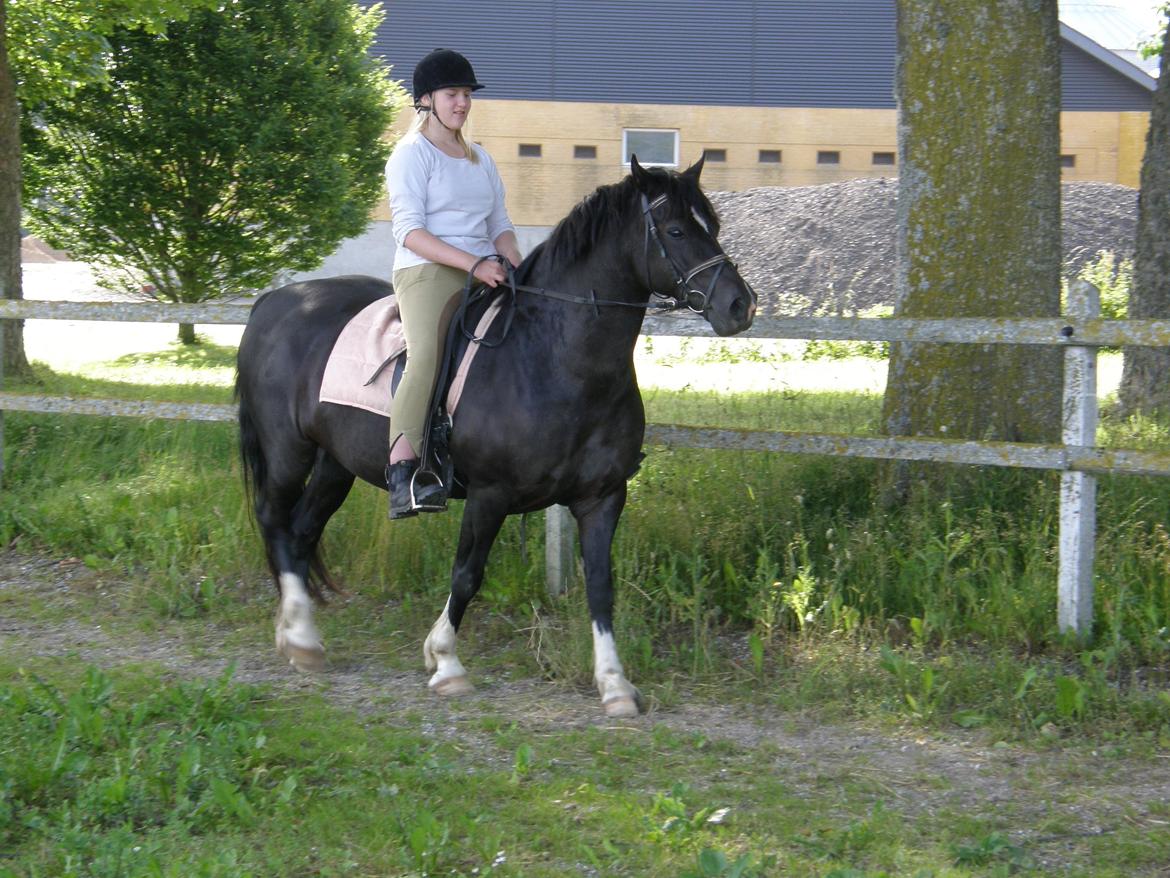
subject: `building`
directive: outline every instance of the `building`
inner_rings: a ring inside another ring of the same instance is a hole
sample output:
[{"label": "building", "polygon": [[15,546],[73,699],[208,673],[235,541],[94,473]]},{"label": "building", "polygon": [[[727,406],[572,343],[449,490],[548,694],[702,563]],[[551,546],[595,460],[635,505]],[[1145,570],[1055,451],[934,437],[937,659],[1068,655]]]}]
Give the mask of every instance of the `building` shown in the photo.
[{"label": "building", "polygon": [[[466,53],[487,89],[477,93],[469,134],[489,150],[500,168],[523,249],[533,246],[583,195],[626,174],[631,151],[644,163],[684,167],[706,153],[704,184],[710,190],[737,190],[760,186],[803,186],[861,177],[896,176],[895,0],[559,0],[497,0],[489,5],[465,0],[384,0],[386,15],[372,51],[408,86],[415,63],[434,47],[448,46]],[[1155,76],[1062,22],[1062,162],[1064,179],[1137,184]],[[367,261],[393,250],[385,204],[376,213],[370,241],[353,242],[341,252]]]}]

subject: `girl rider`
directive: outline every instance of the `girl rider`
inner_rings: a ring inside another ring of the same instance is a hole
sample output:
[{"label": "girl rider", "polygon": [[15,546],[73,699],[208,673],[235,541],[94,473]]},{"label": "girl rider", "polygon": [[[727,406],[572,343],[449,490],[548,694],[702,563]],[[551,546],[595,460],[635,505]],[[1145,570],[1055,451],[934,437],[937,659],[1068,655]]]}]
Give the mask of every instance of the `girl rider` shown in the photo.
[{"label": "girl rider", "polygon": [[[436,49],[419,61],[412,78],[416,119],[392,152],[385,170],[396,245],[393,282],[400,310],[408,354],[407,367],[393,398],[390,425],[390,456],[387,471],[391,520],[446,508],[446,486],[413,480],[448,328],[467,274],[481,257],[499,253],[515,266],[521,261],[514,229],[506,211],[504,189],[493,160],[480,145],[469,143],[462,132],[471,108],[473,91],[483,88],[466,57],[448,49]],[[490,259],[475,266],[475,278],[493,288],[506,279],[505,266]]]}]

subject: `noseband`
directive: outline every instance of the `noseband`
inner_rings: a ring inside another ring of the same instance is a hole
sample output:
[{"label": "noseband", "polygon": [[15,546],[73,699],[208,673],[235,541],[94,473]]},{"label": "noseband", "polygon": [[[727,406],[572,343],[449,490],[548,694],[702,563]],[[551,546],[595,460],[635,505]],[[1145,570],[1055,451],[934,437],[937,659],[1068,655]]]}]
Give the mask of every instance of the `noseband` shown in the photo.
[{"label": "noseband", "polygon": [[[707,309],[712,295],[722,272],[727,265],[736,266],[722,249],[714,256],[689,269],[684,269],[668,251],[653,215],[654,209],[668,202],[665,193],[650,201],[643,193],[641,200],[646,229],[644,252],[645,257],[646,285],[653,295],[663,299],[673,300],[673,308],[678,309],[685,307],[696,313],[703,314]],[[675,291],[671,294],[656,290],[650,278],[649,253],[652,238],[657,245],[659,253],[670,265],[675,278]],[[705,290],[692,283],[695,277],[710,269],[715,269]]]}]

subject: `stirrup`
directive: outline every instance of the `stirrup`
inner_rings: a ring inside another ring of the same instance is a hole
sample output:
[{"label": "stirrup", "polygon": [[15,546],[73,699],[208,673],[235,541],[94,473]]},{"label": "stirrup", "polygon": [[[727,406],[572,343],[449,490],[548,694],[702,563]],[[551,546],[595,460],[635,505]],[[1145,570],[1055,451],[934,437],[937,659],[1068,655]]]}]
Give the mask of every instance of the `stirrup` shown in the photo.
[{"label": "stirrup", "polygon": [[431,471],[420,467],[414,471],[411,477],[409,486],[410,490],[411,508],[413,512],[439,512],[446,511],[447,507],[448,490],[438,475]]},{"label": "stirrup", "polygon": [[395,464],[387,464],[385,475],[389,498],[389,519],[394,520],[415,516],[421,511],[432,512],[446,511],[447,489],[437,475],[432,472],[421,470],[416,461],[403,461]]}]

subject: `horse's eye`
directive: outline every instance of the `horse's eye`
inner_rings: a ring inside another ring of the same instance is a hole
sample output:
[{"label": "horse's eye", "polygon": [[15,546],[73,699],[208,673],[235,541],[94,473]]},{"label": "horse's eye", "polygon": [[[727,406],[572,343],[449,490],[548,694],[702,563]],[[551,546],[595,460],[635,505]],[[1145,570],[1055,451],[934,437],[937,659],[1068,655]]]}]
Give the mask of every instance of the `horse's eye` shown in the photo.
[{"label": "horse's eye", "polygon": [[667,229],[667,234],[671,237],[677,239],[682,239],[685,235],[680,226],[672,226]]}]

